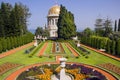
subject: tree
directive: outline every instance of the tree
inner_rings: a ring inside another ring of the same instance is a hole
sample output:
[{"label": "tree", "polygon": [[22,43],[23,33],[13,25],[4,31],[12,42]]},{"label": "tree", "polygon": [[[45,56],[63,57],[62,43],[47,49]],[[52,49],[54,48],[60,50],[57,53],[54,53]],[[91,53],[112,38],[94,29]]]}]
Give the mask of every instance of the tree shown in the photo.
[{"label": "tree", "polygon": [[104,35],[105,37],[109,36],[110,33],[111,35],[112,31],[112,21],[111,20],[107,18],[104,23],[104,29],[105,27]]},{"label": "tree", "polygon": [[5,37],[18,36],[23,35],[28,32],[27,29],[27,19],[28,19],[30,15],[29,10],[26,6],[21,4],[22,3],[17,4],[17,2],[14,7],[11,5],[12,4],[2,2],[0,8],[0,37]]},{"label": "tree", "polygon": [[90,37],[88,36],[92,35],[93,32],[92,31],[90,28],[86,28],[83,32],[84,36]]},{"label": "tree", "polygon": [[103,36],[104,28],[103,23],[104,25],[104,20],[100,18],[98,18],[97,20],[96,18],[95,27],[95,31],[97,35]]},{"label": "tree", "polygon": [[46,28],[43,32],[43,37],[49,37],[49,32]]},{"label": "tree", "polygon": [[44,31],[43,32],[43,28],[41,27],[37,27],[37,29],[35,31],[35,35],[38,36],[38,35],[42,36]]},{"label": "tree", "polygon": [[120,20],[119,18],[118,26],[118,30],[120,33]]},{"label": "tree", "polygon": [[12,6],[8,3],[6,3],[2,2],[1,5],[0,16],[2,20],[3,21],[0,20],[1,29],[2,33],[2,36],[5,37],[9,36],[10,30],[9,32],[10,28],[10,25],[11,27],[10,22],[10,16],[12,8]]},{"label": "tree", "polygon": [[0,39],[0,54],[2,52],[3,48],[2,47],[2,43]]},{"label": "tree", "polygon": [[117,20],[115,20],[114,31],[115,33],[117,30]]},{"label": "tree", "polygon": [[4,25],[1,13],[1,9],[0,12],[0,37],[5,37],[5,34]]},{"label": "tree", "polygon": [[116,47],[117,45],[116,51],[117,55],[119,55],[120,57],[120,39],[118,39],[117,42]]},{"label": "tree", "polygon": [[11,16],[11,20],[12,26],[11,24],[13,31],[12,29],[13,33],[12,31],[13,34],[11,35],[17,36],[25,34],[27,31],[27,19],[29,15],[30,17],[29,9],[25,6],[20,3],[18,4],[16,3],[13,10],[12,9]]},{"label": "tree", "polygon": [[113,54],[114,56],[115,52],[115,47],[116,45],[114,40],[113,39],[110,47],[111,47],[111,54]]},{"label": "tree", "polygon": [[10,38],[8,36],[6,40],[8,41],[6,41],[7,43],[7,49],[10,50],[11,49],[11,45]]},{"label": "tree", "polygon": [[106,46],[106,51],[109,53],[111,53],[111,40],[108,40]]},{"label": "tree", "polygon": [[61,5],[59,17],[57,25],[58,27],[58,38],[69,39],[74,36],[76,35],[76,26],[74,22],[74,18],[73,14],[69,11],[67,11],[67,9],[63,6]]}]

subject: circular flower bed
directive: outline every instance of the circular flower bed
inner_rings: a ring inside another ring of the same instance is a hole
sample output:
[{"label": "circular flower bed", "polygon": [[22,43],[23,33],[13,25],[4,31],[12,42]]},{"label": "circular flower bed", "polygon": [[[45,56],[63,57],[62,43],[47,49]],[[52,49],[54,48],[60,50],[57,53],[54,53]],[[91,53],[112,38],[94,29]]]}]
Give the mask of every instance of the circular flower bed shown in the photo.
[{"label": "circular flower bed", "polygon": [[[59,76],[59,75],[61,68],[59,65],[60,64],[50,64],[46,65],[43,65],[38,67],[34,67],[27,70],[23,72],[18,76],[16,80],[51,80],[51,76],[54,75]],[[91,68],[85,67],[84,65],[78,64],[66,64],[65,72],[73,77],[72,79],[75,80],[84,80],[82,79],[87,80],[94,80],[92,79],[101,80],[107,80],[104,75],[103,75],[99,72]]]}]

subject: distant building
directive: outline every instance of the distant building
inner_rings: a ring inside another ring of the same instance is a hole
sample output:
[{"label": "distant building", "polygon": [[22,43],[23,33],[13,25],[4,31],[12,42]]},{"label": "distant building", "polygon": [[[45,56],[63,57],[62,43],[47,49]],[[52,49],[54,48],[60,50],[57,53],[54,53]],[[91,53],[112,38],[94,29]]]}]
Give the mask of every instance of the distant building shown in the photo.
[{"label": "distant building", "polygon": [[55,5],[53,6],[49,9],[49,11],[47,17],[47,29],[49,30],[50,38],[57,38],[58,36],[58,32],[57,34],[58,29],[57,24],[59,16],[60,10],[60,6],[59,5]]}]

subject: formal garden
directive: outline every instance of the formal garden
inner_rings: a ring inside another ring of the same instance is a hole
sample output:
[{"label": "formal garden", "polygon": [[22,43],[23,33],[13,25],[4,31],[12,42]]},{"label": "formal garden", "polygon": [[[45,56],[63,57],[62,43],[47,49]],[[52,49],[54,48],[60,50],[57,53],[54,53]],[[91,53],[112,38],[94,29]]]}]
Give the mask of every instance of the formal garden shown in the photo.
[{"label": "formal garden", "polygon": [[[102,71],[107,71],[110,75],[115,76],[115,80],[117,77],[119,80],[120,76],[119,74],[120,66],[120,62],[119,61],[106,56],[91,50],[82,46],[79,48],[78,49],[74,41],[66,41],[58,42],[50,41],[42,42],[44,41],[40,42],[39,43],[37,47],[36,47],[32,45],[23,49],[23,50],[18,51],[15,53],[0,59],[0,68],[1,74],[0,79],[4,79],[9,80],[9,79],[5,77],[9,76],[10,77],[14,72],[18,71],[23,68],[30,65],[31,66],[35,64],[39,64],[39,66],[29,68],[20,72],[17,74],[18,80],[23,80],[23,79],[24,78],[28,78],[27,80],[32,80],[30,79],[29,78],[33,78],[37,80],[37,79],[49,80],[51,79],[51,77],[50,75],[55,74],[54,70],[59,69],[56,67],[59,67],[59,63],[56,60],[57,56],[64,57],[67,59],[67,63],[71,62],[73,62],[66,66],[67,72],[68,74],[73,75],[74,79],[74,80],[78,80],[78,78],[74,76],[77,75],[79,75],[81,79],[83,78],[87,80],[89,80],[88,78],[94,77],[95,79],[97,75],[98,80],[99,79],[98,74],[104,78],[104,80],[108,79],[105,77],[107,76],[102,76],[104,75],[100,72],[96,70],[94,74],[94,68],[90,68],[86,69],[86,67],[80,64],[87,64],[98,68],[104,70]],[[48,76],[47,78],[44,76],[43,78],[39,77],[45,75],[45,73],[47,71]],[[59,48],[60,49],[55,48],[54,46],[58,46]],[[41,72],[41,67],[43,68],[43,72]],[[84,72],[84,71],[88,70],[88,73]],[[41,53],[41,54],[39,57],[38,55]],[[49,71],[51,73],[49,74],[48,73]],[[73,66],[73,63],[75,65]],[[45,64],[47,65],[42,65]],[[52,65],[55,64],[57,65]],[[58,71],[57,74],[59,73]],[[22,76],[24,77],[20,77],[21,76]],[[21,79],[18,78],[23,78]],[[47,48],[46,46],[47,44]],[[43,73],[44,71],[44,75]],[[44,51],[41,51],[42,50]],[[9,65],[6,65],[7,64]],[[40,66],[41,65],[43,66]],[[79,72],[76,72],[77,71]],[[25,76],[26,74],[26,77]]]},{"label": "formal garden", "polygon": [[31,15],[30,11],[29,13],[29,8],[21,3],[16,3],[13,5],[9,3],[7,3],[1,2],[0,9],[0,80],[65,80],[119,80],[120,78],[120,18],[117,27],[117,22],[115,22],[114,31],[112,28],[112,23],[111,19],[107,18],[108,19],[96,19],[95,26],[95,30],[93,31],[89,28],[87,28],[81,32],[77,32],[77,27],[74,20],[74,14],[70,11],[67,10],[65,6],[61,5],[61,6],[56,5],[50,8],[50,9],[47,16],[48,21],[47,25],[43,26],[46,28],[39,27],[38,26],[33,35],[27,28],[28,24],[28,19]]}]

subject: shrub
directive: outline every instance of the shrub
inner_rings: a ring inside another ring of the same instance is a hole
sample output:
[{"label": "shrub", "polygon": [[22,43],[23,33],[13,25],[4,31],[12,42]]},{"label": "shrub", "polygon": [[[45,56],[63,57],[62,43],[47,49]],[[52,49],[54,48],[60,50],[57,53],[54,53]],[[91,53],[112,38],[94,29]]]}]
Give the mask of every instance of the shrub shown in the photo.
[{"label": "shrub", "polygon": [[39,56],[39,58],[42,58],[42,56]]},{"label": "shrub", "polygon": [[80,58],[78,57],[80,56],[76,56],[76,59]]},{"label": "shrub", "polygon": [[85,56],[85,58],[89,58],[89,56]]},{"label": "shrub", "polygon": [[52,58],[51,54],[49,57],[50,58]]}]

